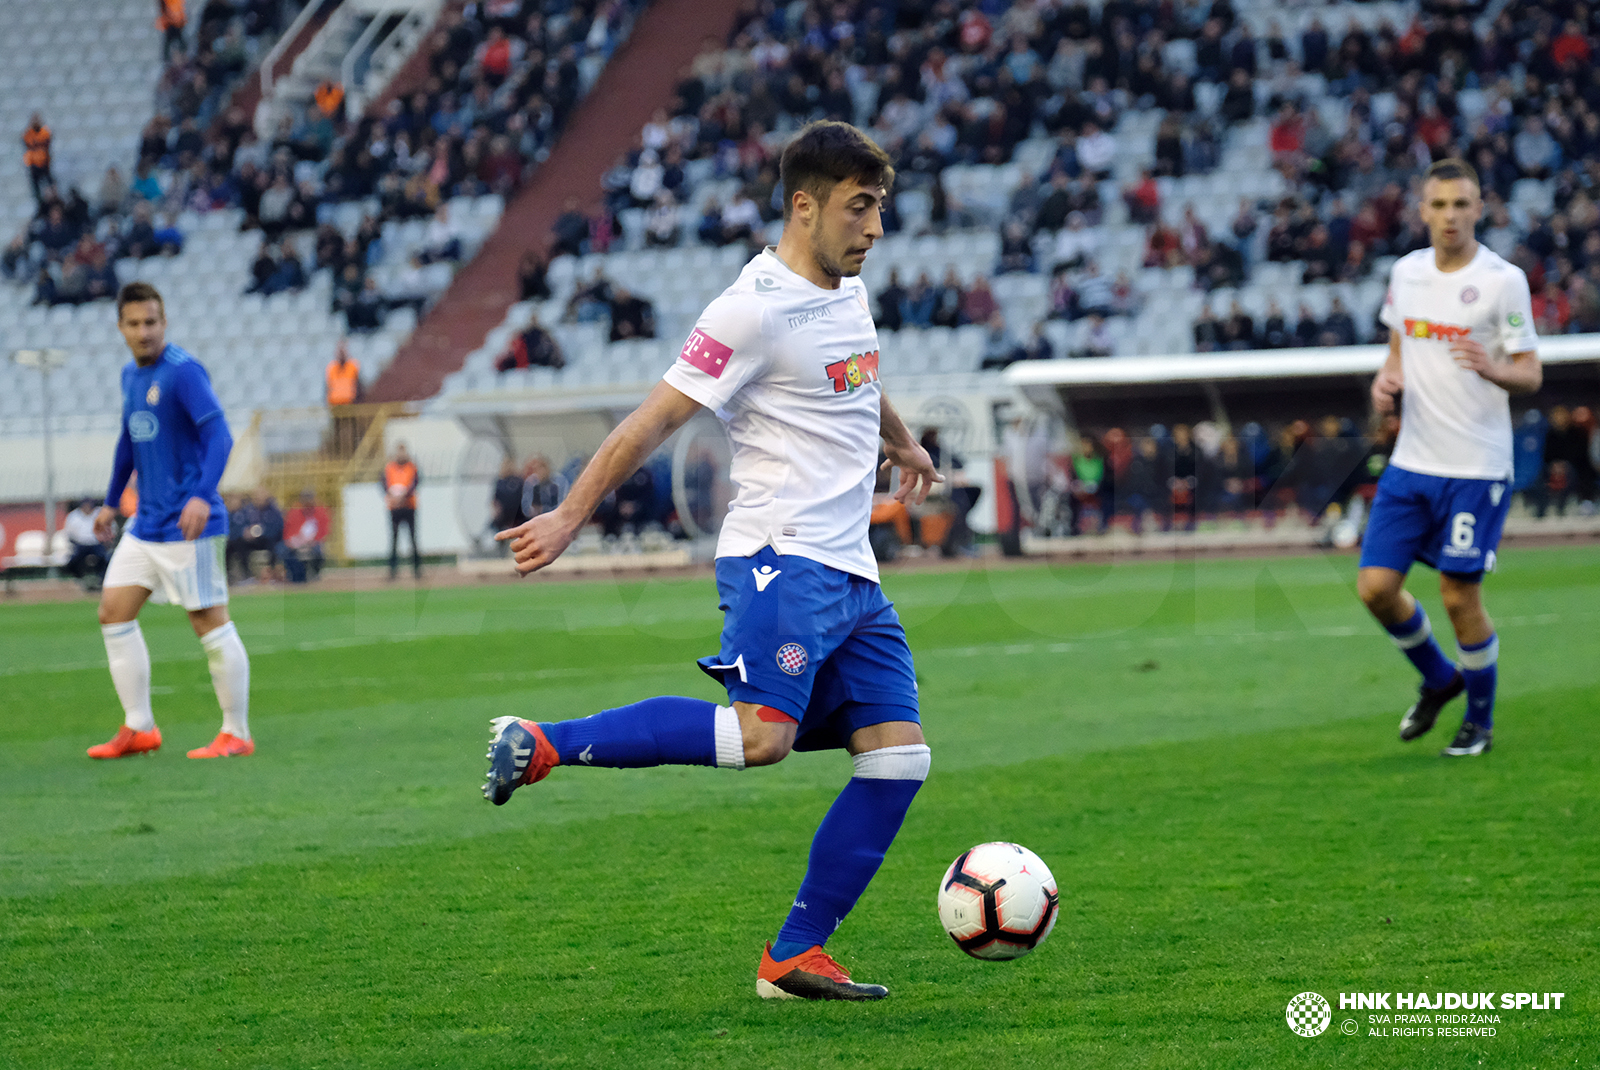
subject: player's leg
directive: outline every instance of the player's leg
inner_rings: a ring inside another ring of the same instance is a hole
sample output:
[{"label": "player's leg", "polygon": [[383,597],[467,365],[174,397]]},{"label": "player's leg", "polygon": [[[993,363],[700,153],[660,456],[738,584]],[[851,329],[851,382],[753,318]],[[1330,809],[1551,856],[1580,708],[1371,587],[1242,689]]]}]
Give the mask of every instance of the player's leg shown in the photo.
[{"label": "player's leg", "polygon": [[255,752],[248,717],[250,673],[249,657],[235,625],[230,619],[226,603],[189,612],[190,622],[205,651],[215,694],[222,713],[222,729],[210,745],[187,752],[190,758],[204,758],[242,756]]},{"label": "player's leg", "polygon": [[210,758],[249,755],[255,750],[248,724],[249,679],[249,658],[228,612],[228,592],[226,582],[226,536],[220,535],[184,542],[161,544],[156,555],[163,583],[171,600],[184,608],[206,654],[213,686],[222,714],[222,729],[209,745],[188,751],[189,758]]},{"label": "player's leg", "polygon": [[1418,699],[1401,719],[1401,740],[1415,739],[1430,729],[1443,706],[1461,693],[1463,685],[1454,665],[1446,658],[1435,637],[1425,610],[1404,588],[1404,578],[1414,560],[1429,560],[1429,545],[1437,527],[1429,498],[1430,478],[1392,468],[1381,476],[1363,542],[1357,587],[1362,602],[1422,676]]},{"label": "player's leg", "polygon": [[731,703],[725,707],[706,700],[675,696],[656,697],[575,720],[538,722],[512,717],[495,718],[484,796],[501,806],[518,787],[540,781],[557,765],[632,768],[679,764],[735,768],[774,763],[787,754],[807,704],[817,665],[833,648],[810,635],[798,634],[800,618],[813,601],[837,606],[844,579],[836,592],[803,582],[814,573],[834,572],[814,563],[785,558],[781,567],[766,563],[772,575],[784,577],[781,584],[756,586],[751,561],[769,561],[758,554],[753,558],[723,558],[717,562],[718,591],[726,614],[719,657],[700,660],[703,669],[726,685]]},{"label": "player's leg", "polygon": [[1460,734],[1444,753],[1453,756],[1477,754],[1489,749],[1497,684],[1498,638],[1481,601],[1481,573],[1474,576],[1440,574],[1441,593],[1455,631],[1459,648],[1459,659],[1467,696],[1467,709]]},{"label": "player's leg", "polygon": [[[757,990],[764,998],[877,999],[889,994],[884,986],[855,983],[822,948],[862,895],[877,872],[929,770],[930,754],[917,721],[893,720],[870,725],[851,733],[848,749],[853,760],[853,776],[832,805],[813,838],[806,872],[776,940],[766,948],[758,973]],[[900,716],[892,706],[881,711],[885,715]]]},{"label": "player's leg", "polygon": [[875,584],[857,583],[853,592],[861,608],[857,630],[839,646],[817,677],[812,702],[813,711],[828,711],[824,724],[814,728],[815,715],[808,713],[798,744],[803,750],[841,740],[852,757],[853,775],[833,804],[814,837],[806,873],[776,940],[767,950],[758,973],[758,993],[768,998],[873,999],[888,995],[882,986],[855,985],[822,948],[842,923],[877,872],[930,768],[930,752],[920,728],[914,666],[898,616]]},{"label": "player's leg", "polygon": [[150,656],[137,617],[152,590],[153,580],[146,576],[139,541],[126,537],[113,555],[102,591],[98,614],[112,682],[124,712],[124,725],[111,740],[87,749],[90,758],[116,758],[160,749],[161,735],[153,717],[150,695]]},{"label": "player's leg", "polygon": [[1472,756],[1490,750],[1497,679],[1498,638],[1482,603],[1481,586],[1485,572],[1493,569],[1496,551],[1512,496],[1507,481],[1451,480],[1444,501],[1448,524],[1441,530],[1439,551],[1441,595],[1455,631],[1467,697],[1467,711],[1457,736],[1441,753],[1446,756]]}]

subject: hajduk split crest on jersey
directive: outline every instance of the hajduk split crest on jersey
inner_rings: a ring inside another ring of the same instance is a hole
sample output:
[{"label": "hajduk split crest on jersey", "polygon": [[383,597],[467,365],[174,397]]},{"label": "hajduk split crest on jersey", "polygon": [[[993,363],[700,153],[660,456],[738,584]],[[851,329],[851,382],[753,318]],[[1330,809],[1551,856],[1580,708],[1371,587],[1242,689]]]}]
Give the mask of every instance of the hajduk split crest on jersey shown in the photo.
[{"label": "hajduk split crest on jersey", "polygon": [[1449,349],[1464,338],[1483,344],[1492,360],[1505,361],[1511,354],[1537,349],[1527,278],[1521,270],[1481,244],[1471,263],[1453,272],[1439,271],[1432,248],[1417,250],[1396,261],[1380,320],[1399,334],[1404,381],[1401,430],[1390,462],[1406,470],[1439,477],[1502,480],[1512,475],[1512,429],[1507,391],[1455,363]]},{"label": "hajduk split crest on jersey", "polygon": [[779,554],[793,554],[876,581],[879,573],[867,537],[879,447],[881,388],[878,379],[879,347],[864,285],[859,278],[843,278],[838,289],[823,289],[793,271],[769,247],[746,264],[737,281],[705,309],[664,380],[723,419],[732,443],[731,477],[737,491],[718,539],[717,557],[746,557],[770,544]]}]

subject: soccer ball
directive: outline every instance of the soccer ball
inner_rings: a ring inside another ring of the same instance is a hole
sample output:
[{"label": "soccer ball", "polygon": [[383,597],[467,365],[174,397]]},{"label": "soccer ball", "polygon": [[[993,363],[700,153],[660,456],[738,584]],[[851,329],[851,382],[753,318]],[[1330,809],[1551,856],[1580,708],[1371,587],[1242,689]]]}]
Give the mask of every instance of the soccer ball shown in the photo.
[{"label": "soccer ball", "polygon": [[1057,884],[1049,869],[1035,853],[1015,843],[993,842],[978,845],[956,858],[941,880],[937,902],[941,922],[958,947],[973,957],[992,961],[1019,958],[1044,942],[1054,926],[1060,904]]}]

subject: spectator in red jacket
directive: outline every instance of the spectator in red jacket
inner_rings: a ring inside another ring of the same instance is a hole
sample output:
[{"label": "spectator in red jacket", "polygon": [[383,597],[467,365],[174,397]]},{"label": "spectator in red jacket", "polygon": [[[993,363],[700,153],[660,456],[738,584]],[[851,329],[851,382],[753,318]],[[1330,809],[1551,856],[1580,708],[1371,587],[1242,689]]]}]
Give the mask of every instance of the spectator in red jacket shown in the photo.
[{"label": "spectator in red jacket", "polygon": [[284,522],[283,555],[285,567],[291,582],[304,583],[320,574],[324,559],[323,544],[331,529],[330,514],[326,507],[316,502],[314,491],[309,487],[301,492],[299,503],[289,510]]}]

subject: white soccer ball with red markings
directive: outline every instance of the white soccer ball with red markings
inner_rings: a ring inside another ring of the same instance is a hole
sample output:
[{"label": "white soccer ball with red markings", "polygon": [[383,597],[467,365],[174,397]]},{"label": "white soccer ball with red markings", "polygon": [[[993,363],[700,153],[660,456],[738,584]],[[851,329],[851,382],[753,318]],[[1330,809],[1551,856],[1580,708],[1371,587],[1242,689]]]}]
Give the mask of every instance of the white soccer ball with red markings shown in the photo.
[{"label": "white soccer ball with red markings", "polygon": [[975,958],[1005,961],[1023,956],[1044,942],[1055,924],[1059,907],[1057,882],[1044,862],[1029,849],[1007,841],[980,844],[956,858],[942,879],[937,899],[940,921],[959,948]]}]

